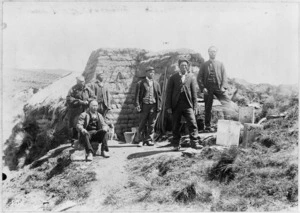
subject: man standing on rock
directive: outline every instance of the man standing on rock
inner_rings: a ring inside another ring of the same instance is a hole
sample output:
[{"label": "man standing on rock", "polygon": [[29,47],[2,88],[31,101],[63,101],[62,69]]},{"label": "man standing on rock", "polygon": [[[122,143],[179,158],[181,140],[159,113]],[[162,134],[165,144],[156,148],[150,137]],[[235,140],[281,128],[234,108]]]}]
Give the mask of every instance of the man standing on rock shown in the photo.
[{"label": "man standing on rock", "polygon": [[137,110],[140,114],[140,122],[138,131],[140,136],[141,141],[138,146],[141,147],[145,144],[149,146],[153,146],[154,128],[155,122],[157,117],[157,113],[161,111],[161,91],[159,83],[153,79],[155,72],[154,67],[146,67],[146,78],[138,82],[136,88],[135,101],[135,105]]},{"label": "man standing on rock", "polygon": [[76,127],[78,116],[88,108],[88,102],[95,98],[92,91],[88,88],[85,85],[85,80],[83,76],[80,76],[76,78],[77,82],[77,84],[75,85],[70,89],[66,98],[68,114],[69,124],[68,122],[69,132],[69,138],[71,142],[72,145],[74,141],[74,140],[78,138],[78,133],[76,129]]},{"label": "man standing on rock", "polygon": [[[103,116],[99,113],[97,112],[98,108],[98,103],[96,100],[92,100],[89,105],[89,109],[87,111],[80,114],[77,125],[77,129],[80,134],[79,142],[84,145],[86,153],[86,160],[88,161],[92,161],[93,159],[93,155],[100,155],[106,158],[110,157],[108,153],[107,136],[108,126],[105,122]],[[95,151],[91,144],[91,142],[96,142],[97,144],[97,150]],[[101,148],[101,154],[98,147],[100,143],[102,143]]]},{"label": "man standing on rock", "polygon": [[189,67],[189,61],[185,59],[181,59],[177,62],[180,69],[178,73],[173,74],[170,78],[167,86],[166,99],[166,108],[168,113],[172,115],[172,125],[173,139],[172,144],[174,147],[174,151],[180,151],[180,142],[181,134],[180,136],[181,117],[184,116],[186,120],[188,127],[190,138],[191,147],[196,149],[198,144],[198,129],[195,116],[195,112],[197,105],[197,101],[196,80],[192,73],[188,73]]},{"label": "man standing on rock", "polygon": [[101,115],[102,114],[105,119],[107,113],[110,109],[110,94],[108,90],[105,86],[103,81],[104,79],[103,73],[97,73],[96,76],[96,81],[93,83],[89,84],[90,89],[91,88],[95,95],[99,106],[98,111]]},{"label": "man standing on rock", "polygon": [[211,114],[213,102],[213,96],[215,95],[222,104],[222,105],[227,106],[227,111],[232,110],[236,114],[238,110],[237,106],[233,103],[226,93],[227,86],[227,78],[225,70],[223,63],[216,60],[215,59],[217,51],[217,47],[211,46],[208,50],[209,60],[204,63],[201,67],[197,77],[197,81],[200,89],[200,91],[204,93],[205,111],[205,131],[214,131],[211,127]]}]

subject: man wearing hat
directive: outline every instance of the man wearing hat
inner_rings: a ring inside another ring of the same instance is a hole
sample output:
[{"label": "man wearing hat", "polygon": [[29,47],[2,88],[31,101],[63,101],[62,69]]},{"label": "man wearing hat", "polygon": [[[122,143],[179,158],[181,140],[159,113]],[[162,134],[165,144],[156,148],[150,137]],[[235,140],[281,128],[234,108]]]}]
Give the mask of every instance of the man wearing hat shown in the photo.
[{"label": "man wearing hat", "polygon": [[95,99],[95,97],[90,89],[85,86],[85,80],[83,76],[80,76],[76,78],[77,82],[69,91],[67,96],[66,99],[68,114],[68,118],[69,122],[68,124],[69,130],[69,138],[72,144],[73,144],[74,140],[78,138],[78,133],[76,129],[76,127],[78,116],[88,108],[88,104],[91,100]]},{"label": "man wearing hat", "polygon": [[205,131],[214,131],[211,127],[211,112],[213,103],[213,99],[214,95],[216,96],[223,106],[226,106],[226,112],[230,112],[237,115],[238,111],[237,104],[233,103],[226,93],[227,86],[227,78],[225,70],[223,63],[216,60],[215,59],[217,51],[217,47],[211,46],[208,50],[209,60],[203,63],[198,74],[197,80],[200,90],[200,91],[204,93],[205,111]]},{"label": "man wearing hat", "polygon": [[96,81],[88,85],[94,93],[99,106],[98,111],[105,119],[107,113],[110,109],[111,106],[110,101],[110,94],[107,88],[104,84],[103,79],[104,81],[104,77],[103,73],[97,73],[96,76]]},{"label": "man wearing hat", "polygon": [[192,73],[188,73],[189,67],[189,61],[185,59],[181,59],[177,62],[180,69],[178,73],[173,74],[170,78],[168,82],[166,96],[166,108],[168,113],[172,115],[172,125],[173,139],[172,144],[175,152],[180,150],[180,140],[181,136],[180,134],[181,118],[183,115],[187,123],[190,137],[191,148],[197,148],[198,142],[198,129],[195,116],[195,112],[197,105],[197,101],[196,80]]},{"label": "man wearing hat", "polygon": [[135,105],[137,110],[140,114],[140,122],[138,130],[140,137],[141,141],[138,146],[140,147],[145,144],[149,146],[153,146],[154,128],[155,122],[157,117],[157,113],[161,110],[161,91],[159,83],[153,79],[155,72],[154,67],[146,67],[146,78],[138,82],[136,88],[135,101]]}]

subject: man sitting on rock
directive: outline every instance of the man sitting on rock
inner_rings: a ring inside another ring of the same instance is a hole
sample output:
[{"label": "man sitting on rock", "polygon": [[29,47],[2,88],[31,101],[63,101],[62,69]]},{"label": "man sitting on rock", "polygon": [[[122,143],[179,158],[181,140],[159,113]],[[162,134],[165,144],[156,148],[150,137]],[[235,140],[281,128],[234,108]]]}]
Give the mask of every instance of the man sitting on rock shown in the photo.
[{"label": "man sitting on rock", "polygon": [[[98,107],[98,103],[96,100],[92,100],[89,105],[89,109],[85,112],[81,113],[79,117],[77,125],[77,129],[80,134],[80,143],[84,145],[86,152],[86,160],[88,161],[92,161],[93,159],[93,155],[100,155],[106,158],[110,157],[108,153],[107,136],[108,126],[105,122],[103,116],[99,113],[97,111]],[[97,142],[98,144],[96,151],[92,148],[91,142]],[[102,143],[101,148],[101,154],[99,151],[98,147],[100,143]]]}]

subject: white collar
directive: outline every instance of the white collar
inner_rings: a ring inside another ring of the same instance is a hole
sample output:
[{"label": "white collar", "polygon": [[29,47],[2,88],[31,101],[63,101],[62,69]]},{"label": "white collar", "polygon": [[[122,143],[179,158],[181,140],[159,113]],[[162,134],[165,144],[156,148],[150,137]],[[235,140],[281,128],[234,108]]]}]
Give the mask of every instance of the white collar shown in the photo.
[{"label": "white collar", "polygon": [[153,81],[153,79],[149,79],[147,76],[146,79],[148,82]]}]

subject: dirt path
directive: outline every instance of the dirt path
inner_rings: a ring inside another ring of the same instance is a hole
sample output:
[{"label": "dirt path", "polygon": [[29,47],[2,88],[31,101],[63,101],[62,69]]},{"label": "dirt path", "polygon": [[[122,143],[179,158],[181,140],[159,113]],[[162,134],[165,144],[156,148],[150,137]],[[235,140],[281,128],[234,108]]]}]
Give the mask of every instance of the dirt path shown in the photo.
[{"label": "dirt path", "polygon": [[[168,143],[161,143],[153,147],[146,146],[142,147],[138,147],[132,144],[127,144],[121,143],[117,141],[109,141],[111,158],[106,159],[100,156],[98,157],[94,157],[94,160],[89,164],[97,174],[96,176],[97,180],[92,183],[90,196],[87,199],[85,204],[80,206],[76,206],[67,210],[68,211],[113,211],[149,210],[149,208],[153,210],[159,210],[161,207],[148,206],[145,204],[130,206],[123,206],[120,208],[104,205],[103,203],[108,195],[112,192],[120,193],[120,189],[125,188],[128,180],[128,175],[125,169],[125,167],[129,160],[134,161],[134,158],[149,156],[158,156],[162,154],[181,155],[181,152],[170,152],[170,147],[163,147]],[[169,210],[171,208],[166,208]]]}]

